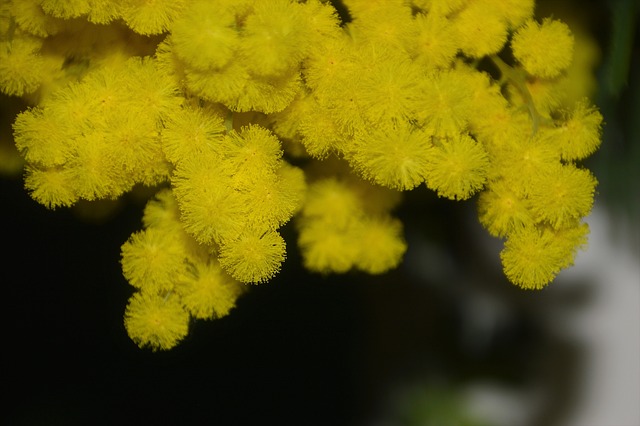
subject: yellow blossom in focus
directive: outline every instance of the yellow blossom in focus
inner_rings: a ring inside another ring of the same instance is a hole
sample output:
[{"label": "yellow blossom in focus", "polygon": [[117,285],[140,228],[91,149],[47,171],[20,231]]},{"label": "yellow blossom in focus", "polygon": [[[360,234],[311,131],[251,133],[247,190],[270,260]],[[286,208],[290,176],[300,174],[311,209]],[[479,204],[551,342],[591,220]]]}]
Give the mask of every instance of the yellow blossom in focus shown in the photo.
[{"label": "yellow blossom in focus", "polygon": [[448,67],[452,62],[456,54],[460,48],[456,28],[452,26],[450,20],[444,16],[437,13],[429,13],[427,14],[417,14],[414,20],[417,34],[411,41],[409,52],[414,58],[415,62],[429,69],[442,68]]},{"label": "yellow blossom in focus", "polygon": [[125,327],[132,340],[141,347],[150,347],[153,351],[170,349],[180,342],[188,333],[189,316],[177,298],[170,295],[165,296],[144,292],[138,292],[131,297],[125,311],[124,318]]},{"label": "yellow blossom in focus", "polygon": [[488,157],[483,147],[467,135],[462,135],[456,139],[439,141],[430,151],[424,173],[427,187],[436,191],[441,196],[446,198],[463,200],[469,198],[477,191],[482,188],[486,180],[486,175],[489,164]]},{"label": "yellow blossom in focus", "polygon": [[273,277],[279,270],[286,256],[285,250],[286,244],[283,238],[275,231],[267,231],[263,233],[256,232],[250,228],[234,239],[229,239],[221,246],[219,260],[222,267],[232,276],[239,281],[247,283],[262,283]]},{"label": "yellow blossom in focus", "polygon": [[199,319],[207,319],[220,318],[228,315],[233,308],[239,295],[243,293],[244,286],[224,272],[217,261],[212,259],[206,263],[201,261],[190,265],[187,271],[176,284],[176,291],[181,297],[181,301],[193,317]]},{"label": "yellow blossom in focus", "polygon": [[359,136],[354,143],[353,152],[348,155],[354,167],[371,180],[383,186],[399,190],[410,190],[422,183],[425,178],[425,172],[431,156],[432,135],[428,132],[415,128],[402,119],[398,122],[390,122],[367,135]]},{"label": "yellow blossom in focus", "polygon": [[530,202],[521,191],[508,180],[501,179],[491,183],[487,189],[481,193],[478,199],[478,213],[480,221],[490,234],[497,237],[505,237],[518,227],[533,225],[535,223],[533,214],[530,209]]},{"label": "yellow blossom in focus", "polygon": [[184,270],[183,259],[186,255],[179,233],[153,227],[134,234],[122,247],[122,260],[123,274],[133,286],[155,292],[167,291],[173,288],[176,279]]},{"label": "yellow blossom in focus", "polygon": [[598,179],[579,163],[597,151],[601,143],[603,116],[587,97],[593,93],[596,49],[590,38],[557,19],[534,17],[535,0],[344,0],[341,12],[324,0],[193,0],[8,0],[0,3],[0,92],[26,103],[13,122],[13,141],[24,166],[24,187],[34,200],[51,209],[114,200],[135,189],[153,192],[142,213],[142,227],[120,246],[123,276],[135,289],[123,315],[128,335],[137,345],[155,350],[171,349],[186,336],[191,319],[209,320],[229,315],[250,284],[265,284],[277,276],[291,248],[291,230],[304,268],[314,273],[382,274],[399,267],[408,248],[403,223],[395,215],[407,192],[420,187],[452,202],[474,199],[479,221],[489,234],[505,241],[500,257],[507,280],[524,289],[542,289],[573,262],[576,251],[586,244],[588,228],[583,222],[593,205]]}]

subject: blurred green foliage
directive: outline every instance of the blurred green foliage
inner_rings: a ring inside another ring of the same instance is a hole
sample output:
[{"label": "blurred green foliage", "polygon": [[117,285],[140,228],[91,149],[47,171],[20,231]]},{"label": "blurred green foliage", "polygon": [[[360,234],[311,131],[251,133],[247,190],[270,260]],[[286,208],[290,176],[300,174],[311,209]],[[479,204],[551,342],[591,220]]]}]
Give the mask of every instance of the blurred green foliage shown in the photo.
[{"label": "blurred green foliage", "polygon": [[640,193],[636,186],[640,181],[640,38],[638,24],[640,17],[640,2],[636,0],[608,0],[606,4],[608,12],[608,21],[602,24],[607,27],[602,41],[604,52],[603,62],[598,72],[599,88],[596,101],[605,119],[603,142],[600,152],[590,160],[600,181],[599,193],[602,200],[612,212],[632,225],[636,234],[639,228],[638,219],[640,215]]}]

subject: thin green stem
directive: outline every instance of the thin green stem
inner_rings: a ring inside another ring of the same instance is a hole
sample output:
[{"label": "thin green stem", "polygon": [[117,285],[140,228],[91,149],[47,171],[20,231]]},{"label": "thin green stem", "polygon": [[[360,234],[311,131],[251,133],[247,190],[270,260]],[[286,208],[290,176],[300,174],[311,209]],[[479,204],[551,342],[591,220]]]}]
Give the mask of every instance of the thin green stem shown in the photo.
[{"label": "thin green stem", "polygon": [[230,110],[229,110],[225,119],[225,124],[226,132],[229,133],[233,130],[233,112]]},{"label": "thin green stem", "polygon": [[536,108],[532,97],[526,85],[526,74],[520,70],[517,70],[503,61],[499,56],[493,54],[490,58],[497,67],[501,73],[501,79],[499,83],[502,85],[508,82],[513,84],[523,97],[532,120],[532,135],[536,134],[540,125],[542,118]]}]

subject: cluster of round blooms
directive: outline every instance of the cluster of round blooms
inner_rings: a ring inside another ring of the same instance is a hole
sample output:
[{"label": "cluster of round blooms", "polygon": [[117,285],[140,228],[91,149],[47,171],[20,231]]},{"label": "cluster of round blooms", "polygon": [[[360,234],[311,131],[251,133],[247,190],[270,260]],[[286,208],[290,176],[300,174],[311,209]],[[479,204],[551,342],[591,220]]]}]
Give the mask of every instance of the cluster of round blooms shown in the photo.
[{"label": "cluster of round blooms", "polygon": [[132,339],[142,347],[149,346],[154,350],[171,348],[188,333],[189,318],[208,319],[225,317],[235,305],[237,298],[245,291],[245,286],[225,273],[216,255],[208,246],[198,243],[183,227],[177,202],[170,189],[162,189],[145,207],[143,218],[144,229],[135,233],[122,247],[122,268],[124,276],[137,290],[131,298],[125,312],[125,326]]},{"label": "cluster of round blooms", "polygon": [[144,210],[144,227],[122,246],[123,275],[137,290],[126,309],[125,324],[132,339],[141,346],[167,350],[187,334],[189,318],[212,318],[227,315],[248,283],[262,283],[275,276],[287,254],[279,228],[294,218],[305,267],[319,273],[341,273],[354,269],[377,275],[398,266],[406,249],[401,222],[391,215],[402,193],[422,185],[451,200],[477,199],[479,220],[490,234],[505,240],[501,258],[507,279],[526,289],[541,289],[572,263],[577,249],[585,244],[588,229],[582,220],[591,210],[597,180],[577,163],[598,150],[602,116],[584,97],[589,87],[589,60],[575,48],[584,42],[559,20],[534,18],[534,0],[344,0],[347,11],[342,20],[329,2],[318,0],[72,0],[0,0],[0,92],[22,97],[33,106],[19,114],[14,123],[15,144],[26,162],[24,183],[34,199],[51,208],[74,205],[79,200],[115,199],[139,184],[163,188]]}]

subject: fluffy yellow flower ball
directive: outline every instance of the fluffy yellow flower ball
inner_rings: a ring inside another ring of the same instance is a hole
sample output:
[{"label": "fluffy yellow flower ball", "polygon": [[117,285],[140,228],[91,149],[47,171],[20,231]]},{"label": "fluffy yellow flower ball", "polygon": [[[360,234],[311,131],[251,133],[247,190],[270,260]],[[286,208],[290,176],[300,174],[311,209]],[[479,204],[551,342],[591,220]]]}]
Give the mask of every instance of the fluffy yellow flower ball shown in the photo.
[{"label": "fluffy yellow flower ball", "polygon": [[527,21],[514,35],[511,44],[514,56],[523,66],[528,73],[535,76],[545,78],[552,78],[557,76],[571,64],[573,58],[574,42],[574,37],[567,25],[561,21],[547,18],[540,24],[534,21]]}]

